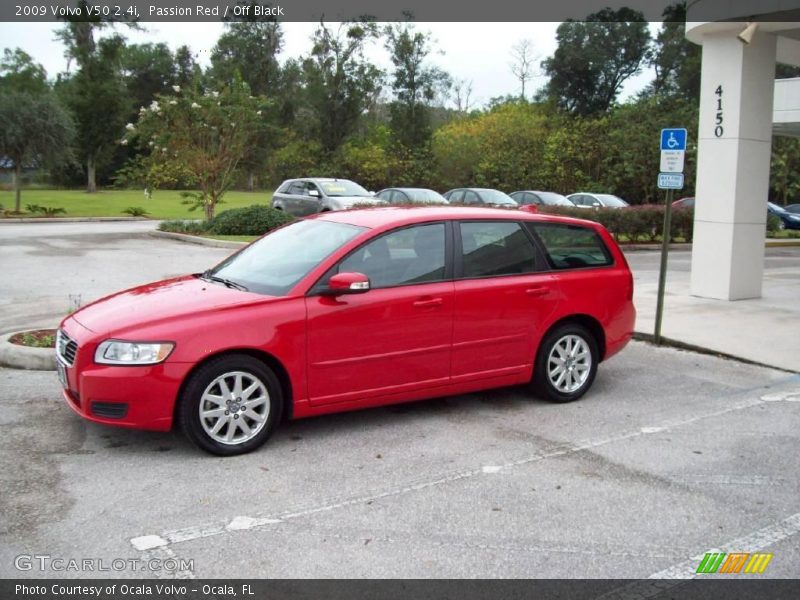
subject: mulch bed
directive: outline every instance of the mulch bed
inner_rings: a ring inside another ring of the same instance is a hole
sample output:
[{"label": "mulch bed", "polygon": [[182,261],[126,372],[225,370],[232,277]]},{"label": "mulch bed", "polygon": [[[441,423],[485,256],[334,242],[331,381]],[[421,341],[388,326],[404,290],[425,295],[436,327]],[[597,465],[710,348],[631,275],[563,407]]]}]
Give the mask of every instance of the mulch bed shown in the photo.
[{"label": "mulch bed", "polygon": [[55,348],[55,343],[56,329],[44,329],[32,331],[22,332],[13,335],[9,340],[11,343],[23,346],[45,348]]}]

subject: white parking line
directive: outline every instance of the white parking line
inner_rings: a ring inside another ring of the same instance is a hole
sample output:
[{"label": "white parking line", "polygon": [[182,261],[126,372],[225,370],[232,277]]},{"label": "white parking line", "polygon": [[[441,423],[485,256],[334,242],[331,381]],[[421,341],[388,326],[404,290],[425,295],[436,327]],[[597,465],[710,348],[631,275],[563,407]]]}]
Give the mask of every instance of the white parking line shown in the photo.
[{"label": "white parking line", "polygon": [[[451,473],[434,479],[425,480],[404,486],[339,500],[324,501],[318,505],[303,509],[268,515],[246,516],[238,516],[221,523],[207,524],[166,531],[159,535],[147,535],[132,539],[131,543],[136,547],[134,540],[151,540],[157,538],[165,540],[170,545],[245,530],[251,530],[289,520],[401,495],[467,479],[495,473],[557,457],[573,454],[617,442],[666,431],[673,428],[688,425],[706,419],[718,417],[722,415],[760,405],[764,402],[761,398],[746,398],[736,402],[732,402],[723,408],[699,414],[689,418],[669,420],[658,426],[644,427],[612,436],[593,440],[581,441],[575,444],[564,444],[562,448],[535,454],[500,465],[495,465]],[[753,393],[752,389],[742,393]]]},{"label": "white parking line", "polygon": [[704,549],[701,553],[665,569],[652,574],[644,581],[637,581],[597,597],[595,600],[640,600],[658,595],[665,590],[679,585],[685,581],[697,577],[696,569],[706,552],[757,552],[788,538],[800,532],[800,513],[796,513],[778,522],[744,536],[723,544],[717,548]]}]

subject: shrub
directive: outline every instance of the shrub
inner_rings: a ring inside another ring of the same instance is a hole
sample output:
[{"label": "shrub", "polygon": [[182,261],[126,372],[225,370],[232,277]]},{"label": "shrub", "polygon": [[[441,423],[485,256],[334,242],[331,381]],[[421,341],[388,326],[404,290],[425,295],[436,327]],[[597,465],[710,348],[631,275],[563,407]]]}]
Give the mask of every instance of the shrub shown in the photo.
[{"label": "shrub", "polygon": [[[567,207],[539,207],[539,212],[550,214],[556,214],[599,222],[612,234],[617,241],[630,242],[654,242],[661,239],[661,233],[663,228],[664,210],[664,205],[643,205],[624,209],[607,209],[591,210]],[[688,209],[671,210],[671,239],[692,242],[693,210]]]},{"label": "shrub", "polygon": [[208,222],[204,221],[194,221],[175,220],[171,221],[164,221],[160,223],[158,229],[161,231],[194,235],[200,235],[208,232],[209,226]]},{"label": "shrub", "polygon": [[212,220],[207,232],[219,235],[261,235],[269,231],[293,220],[293,218],[282,211],[263,205],[254,205],[245,208],[228,210],[220,214]]},{"label": "shrub", "polygon": [[138,206],[133,206],[127,208],[122,211],[123,214],[129,214],[130,216],[137,217],[146,216],[148,213],[146,209],[142,207]]},{"label": "shrub", "polygon": [[768,214],[766,224],[766,231],[769,233],[775,233],[779,231],[781,227],[781,222],[780,218],[772,214]]},{"label": "shrub", "polygon": [[31,213],[36,214],[40,214],[46,216],[54,216],[58,214],[66,214],[66,210],[60,207],[56,207],[42,206],[34,204],[26,204],[26,210]]}]

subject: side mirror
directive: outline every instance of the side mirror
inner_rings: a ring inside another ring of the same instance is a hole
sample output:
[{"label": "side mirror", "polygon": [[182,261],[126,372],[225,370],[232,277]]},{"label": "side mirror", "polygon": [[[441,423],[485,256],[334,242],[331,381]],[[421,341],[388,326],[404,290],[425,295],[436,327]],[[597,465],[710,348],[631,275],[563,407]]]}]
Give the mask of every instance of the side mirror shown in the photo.
[{"label": "side mirror", "polygon": [[313,197],[317,197],[317,199],[320,195],[319,191],[315,189],[312,189],[308,191],[308,195]]},{"label": "side mirror", "polygon": [[520,206],[518,210],[531,213],[537,213],[538,209],[536,205],[534,204],[528,204],[526,205]]},{"label": "side mirror", "polygon": [[356,294],[368,292],[370,288],[370,282],[368,277],[362,273],[354,272],[343,272],[334,275],[329,279],[327,293],[331,295],[350,294]]}]

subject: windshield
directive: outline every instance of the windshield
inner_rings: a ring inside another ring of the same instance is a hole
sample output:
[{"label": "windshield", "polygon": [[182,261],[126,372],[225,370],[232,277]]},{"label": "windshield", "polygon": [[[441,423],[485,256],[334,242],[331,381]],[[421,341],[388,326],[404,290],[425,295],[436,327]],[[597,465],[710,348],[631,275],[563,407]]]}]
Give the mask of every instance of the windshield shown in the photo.
[{"label": "windshield", "polygon": [[283,296],[325,258],[363,231],[363,227],[317,220],[304,220],[292,223],[271,233],[230,257],[208,272],[208,276],[226,280],[238,287],[243,287],[252,292],[269,295]]},{"label": "windshield", "polygon": [[777,205],[771,202],[768,202],[768,205],[771,210],[776,213],[782,213],[786,212],[784,208]]},{"label": "windshield", "polygon": [[511,197],[504,193],[497,190],[489,189],[482,190],[478,190],[485,203],[491,204],[517,206],[517,203]]},{"label": "windshield", "polygon": [[359,185],[349,180],[337,180],[335,181],[328,181],[318,182],[327,196],[332,197],[356,196],[371,197],[371,194],[365,189]]},{"label": "windshield", "polygon": [[606,207],[626,207],[630,205],[627,202],[616,196],[609,194],[596,194],[596,195]]},{"label": "windshield", "polygon": [[551,192],[536,192],[536,195],[542,200],[544,204],[549,205],[557,205],[570,206],[574,207],[574,204],[567,198],[563,195]]}]

